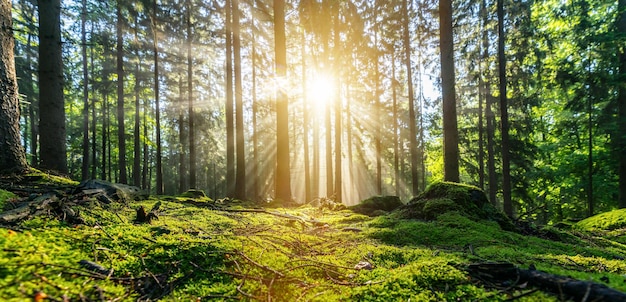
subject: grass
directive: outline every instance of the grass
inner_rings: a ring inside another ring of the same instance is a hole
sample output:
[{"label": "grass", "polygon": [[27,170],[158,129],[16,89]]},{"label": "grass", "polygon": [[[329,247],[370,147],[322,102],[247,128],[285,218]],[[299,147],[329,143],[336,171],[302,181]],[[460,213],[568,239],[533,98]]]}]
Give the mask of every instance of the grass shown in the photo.
[{"label": "grass", "polygon": [[[469,277],[466,268],[471,263],[493,261],[510,262],[523,268],[533,265],[546,272],[604,283],[625,292],[626,248],[617,229],[603,233],[575,230],[548,230],[557,241],[502,230],[496,222],[471,219],[451,210],[431,221],[402,219],[393,214],[373,218],[347,210],[333,211],[313,207],[275,208],[249,213],[251,203],[217,204],[212,202],[190,203],[173,198],[153,199],[143,201],[103,205],[95,201],[88,201],[79,209],[87,224],[71,225],[44,216],[25,221],[10,228],[0,228],[0,301],[19,301],[47,297],[51,300],[97,300],[134,301],[138,300],[189,301],[220,300],[315,301],[502,301],[514,297],[519,301],[560,301],[556,295],[521,288],[505,291],[489,287]],[[135,210],[141,206],[150,209],[156,202],[161,202],[159,217],[150,224],[134,224]],[[80,263],[81,259],[99,265],[106,271],[103,275]]]}]

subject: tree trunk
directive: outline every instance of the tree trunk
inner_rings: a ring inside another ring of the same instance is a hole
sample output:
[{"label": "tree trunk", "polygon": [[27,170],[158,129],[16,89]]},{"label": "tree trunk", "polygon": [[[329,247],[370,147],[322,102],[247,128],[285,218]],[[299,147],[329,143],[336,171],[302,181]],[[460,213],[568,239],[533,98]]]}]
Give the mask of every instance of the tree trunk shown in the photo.
[{"label": "tree trunk", "polygon": [[403,33],[405,57],[405,63],[407,72],[409,111],[409,143],[411,158],[411,169],[412,191],[413,196],[417,196],[419,192],[419,179],[418,170],[419,160],[418,156],[417,131],[416,126],[417,118],[415,112],[415,106],[413,86],[411,60],[411,53],[409,29],[410,24],[408,14],[409,7],[408,6],[407,0],[403,0]]},{"label": "tree trunk", "polygon": [[125,125],[125,120],[124,116],[125,112],[124,103],[124,79],[125,75],[123,57],[124,59],[123,40],[123,19],[121,8],[121,0],[118,0],[116,6],[117,26],[116,24],[117,38],[117,123],[118,129],[118,159],[119,181],[120,183],[124,184],[128,183],[127,177],[126,164],[126,148]]},{"label": "tree trunk", "polygon": [[235,87],[235,95],[236,151],[236,165],[235,198],[242,200],[246,200],[246,175],[244,129],[243,112],[241,62],[240,19],[239,0],[232,0],[233,28],[233,43],[234,65]]},{"label": "tree trunk", "polygon": [[225,8],[226,20],[226,86],[226,106],[225,111],[226,117],[226,134],[227,138],[226,155],[226,162],[227,166],[226,170],[226,196],[235,197],[235,139],[234,118],[233,81],[233,77],[232,28],[232,7],[231,0],[226,0]]},{"label": "tree trunk", "polygon": [[40,115],[40,163],[43,168],[57,171],[61,173],[67,173],[66,142],[65,107],[63,91],[63,70],[60,19],[61,0],[38,0],[39,10],[39,35],[40,39],[39,50],[39,72],[40,112],[46,112]]},{"label": "tree trunk", "polygon": [[186,3],[187,48],[187,73],[188,95],[188,115],[189,133],[188,131],[189,139],[189,188],[196,188],[197,184],[196,150],[195,137],[195,117],[193,91],[194,84],[193,77],[193,67],[192,46],[193,36],[191,20],[191,1],[187,0]]},{"label": "tree trunk", "polygon": [[[374,103],[375,120],[374,124],[375,130],[374,129],[375,135],[376,169],[376,194],[382,195],[382,142],[381,144],[382,136],[382,130],[381,132],[382,124],[381,118],[380,89],[380,68],[379,66],[380,56],[377,49],[376,51],[375,63],[375,80]],[[379,47],[378,46],[378,33],[375,33],[374,42],[375,48]]]},{"label": "tree trunk", "polygon": [[504,211],[509,217],[513,217],[513,210],[511,196],[510,162],[509,141],[509,125],[508,118],[506,76],[506,60],[504,52],[504,11],[503,0],[498,0],[497,3],[498,27],[498,53],[499,85],[501,120],[501,127],[502,143],[501,141],[503,184],[502,183],[503,195],[503,207]]},{"label": "tree trunk", "polygon": [[[253,30],[252,37],[252,111],[253,154],[253,162],[251,171],[252,175],[252,195],[255,200],[260,199],[259,184],[259,170],[260,162],[258,153],[259,145],[259,135],[257,118],[258,114],[257,87],[257,71],[256,66],[257,62],[256,45],[256,37]],[[253,17],[252,22],[253,22],[252,27],[255,28],[254,19]]]},{"label": "tree trunk", "polygon": [[18,88],[15,71],[14,50],[14,39],[12,30],[11,1],[7,0],[1,0],[0,5],[0,96],[0,143],[0,171],[11,170],[16,171],[23,171],[28,168],[24,150],[21,144],[20,137],[19,121],[20,117],[18,94]]},{"label": "tree trunk", "polygon": [[[619,159],[619,166],[618,170],[619,182],[619,208],[626,208],[626,138],[624,137],[626,134],[626,84],[620,81],[618,92],[618,121],[619,133],[621,136],[616,139],[618,145]],[[617,26],[618,32],[623,35],[626,34],[626,0],[618,0],[618,12],[620,12]],[[622,79],[626,78],[626,50],[620,47],[619,58],[619,77]]]},{"label": "tree trunk", "polygon": [[[305,201],[308,202],[312,200],[311,184],[310,163],[309,140],[309,125],[310,121],[309,102],[306,86],[307,86],[307,79],[306,72],[307,72],[305,47],[301,47],[302,73],[302,88],[303,94],[302,98],[303,124],[303,133],[304,165]],[[301,40],[302,45],[305,45],[306,41],[306,34],[303,30]]]},{"label": "tree trunk", "polygon": [[153,35],[154,81],[155,111],[155,117],[156,123],[155,127],[156,135],[156,194],[160,195],[164,193],[164,191],[162,161],[162,151],[160,119],[159,80],[159,62],[158,35],[156,26],[157,18],[157,0],[154,0],[153,5],[153,10],[151,18],[151,26]]},{"label": "tree trunk", "polygon": [[444,178],[446,181],[459,182],[459,160],[457,120],[456,109],[454,57],[452,17],[452,0],[439,0],[440,24],[440,41],[441,63],[442,90],[443,106],[443,124],[444,146]]},{"label": "tree trunk", "polygon": [[[288,119],[288,106],[289,104],[288,97],[283,89],[276,90],[276,137],[277,153],[276,180],[275,184],[276,188],[276,199],[287,202],[291,201],[290,168],[289,134],[288,129],[289,122]],[[285,0],[274,0],[274,23],[275,45],[275,55],[276,73],[279,78],[285,77],[287,68],[286,44],[285,31]]]},{"label": "tree trunk", "polygon": [[[137,61],[135,64],[135,80],[134,95],[135,101],[134,103],[135,107],[134,118],[133,141],[134,148],[133,165],[132,173],[133,181],[133,185],[139,187],[141,186],[141,151],[140,128],[140,96],[141,78],[140,71],[141,57],[137,49],[136,58],[137,56]],[[135,18],[135,39],[137,42],[137,22]]]},{"label": "tree trunk", "polygon": [[[485,98],[485,115],[486,121],[487,151],[487,166],[489,199],[494,206],[497,206],[497,192],[498,188],[496,171],[495,166],[495,144],[494,140],[495,136],[495,115],[492,109],[493,100],[489,80],[483,81]],[[489,34],[486,29],[488,26],[488,10],[486,6],[486,0],[481,0],[483,32],[482,35],[482,49],[483,53],[482,58],[482,64],[487,64],[489,57]],[[484,70],[486,74],[482,74],[481,77],[488,77],[487,69]]]},{"label": "tree trunk", "polygon": [[81,48],[83,72],[83,120],[82,129],[83,133],[82,148],[82,160],[81,179],[85,180],[89,178],[90,159],[89,154],[90,149],[89,146],[89,91],[88,87],[89,83],[89,78],[87,56],[86,26],[87,3],[86,0],[82,0],[81,25]]},{"label": "tree trunk", "polygon": [[342,50],[340,46],[339,27],[340,27],[339,20],[339,2],[334,3],[334,43],[335,77],[335,93],[333,97],[335,105],[335,183],[334,187],[335,202],[340,203],[342,202],[342,140],[341,142],[342,134],[342,116],[341,85],[341,75],[340,71]]}]

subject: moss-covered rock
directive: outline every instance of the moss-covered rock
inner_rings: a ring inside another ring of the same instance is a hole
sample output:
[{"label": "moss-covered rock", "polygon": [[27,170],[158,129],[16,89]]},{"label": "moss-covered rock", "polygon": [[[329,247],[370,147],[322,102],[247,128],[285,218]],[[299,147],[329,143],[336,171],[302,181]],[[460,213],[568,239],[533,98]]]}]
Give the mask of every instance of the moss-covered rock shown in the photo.
[{"label": "moss-covered rock", "polygon": [[614,230],[624,228],[626,227],[626,209],[619,209],[599,214],[585,219],[580,221],[573,225],[574,229],[586,231],[609,230]]},{"label": "moss-covered rock", "polygon": [[378,216],[383,215],[400,207],[404,205],[398,196],[374,196],[367,199],[363,200],[358,204],[354,206],[348,208],[358,213],[370,216]]},{"label": "moss-covered rock", "polygon": [[410,201],[407,205],[403,206],[398,209],[399,216],[403,218],[414,219],[433,220],[442,214],[450,212],[457,212],[471,219],[478,220],[482,219],[496,221],[502,229],[509,230],[515,230],[515,227],[509,218],[491,204],[482,190],[474,186],[449,182],[438,182],[432,184],[421,194]]},{"label": "moss-covered rock", "polygon": [[17,197],[14,193],[4,190],[0,189],[0,212],[3,210],[6,203],[8,201]]},{"label": "moss-covered rock", "polygon": [[180,195],[181,197],[199,199],[209,199],[203,190],[194,189],[190,189]]}]

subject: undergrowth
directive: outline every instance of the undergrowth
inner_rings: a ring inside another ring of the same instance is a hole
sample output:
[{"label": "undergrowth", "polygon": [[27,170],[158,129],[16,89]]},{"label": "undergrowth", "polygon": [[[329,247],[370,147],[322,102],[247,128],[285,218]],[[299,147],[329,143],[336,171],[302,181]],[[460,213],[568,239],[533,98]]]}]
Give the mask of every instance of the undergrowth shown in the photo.
[{"label": "undergrowth", "polygon": [[[569,236],[559,242],[502,231],[496,222],[475,221],[453,212],[442,215],[432,221],[405,220],[389,215],[372,218],[348,210],[330,211],[312,207],[263,209],[251,209],[247,204],[184,203],[177,199],[161,200],[152,199],[128,204],[116,203],[105,205],[95,202],[78,209],[86,223],[82,225],[71,225],[44,217],[31,219],[11,228],[0,228],[0,301],[19,301],[47,297],[51,301],[75,300],[110,301],[160,300],[204,301],[212,300],[237,301],[501,301],[514,297],[518,301],[559,301],[558,297],[522,288],[507,292],[488,287],[470,278],[465,270],[468,263],[494,261],[511,262],[522,267],[533,265],[547,272],[605,283],[625,292],[626,252],[622,243],[593,235]],[[137,207],[152,208],[157,202],[161,203],[158,217],[149,224],[134,224]]]}]

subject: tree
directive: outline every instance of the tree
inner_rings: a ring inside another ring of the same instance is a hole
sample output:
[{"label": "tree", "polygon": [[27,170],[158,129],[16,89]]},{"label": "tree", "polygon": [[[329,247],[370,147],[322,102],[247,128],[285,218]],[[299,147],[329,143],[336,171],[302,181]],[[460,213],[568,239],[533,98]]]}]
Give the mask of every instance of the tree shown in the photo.
[{"label": "tree", "polygon": [[[277,162],[276,167],[276,178],[275,185],[276,199],[287,202],[291,201],[290,166],[290,160],[288,123],[289,101],[285,91],[279,87],[275,92],[276,96],[276,158]],[[287,65],[285,27],[285,0],[274,0],[274,23],[275,45],[275,68],[277,77],[282,78],[286,77]]]},{"label": "tree", "polygon": [[511,197],[511,184],[509,142],[509,126],[507,106],[506,60],[504,50],[504,9],[503,0],[497,0],[498,30],[498,59],[499,81],[499,90],[501,118],[501,127],[502,143],[501,141],[503,184],[502,183],[503,193],[503,205],[504,211],[509,217],[513,217],[513,211]]},{"label": "tree", "polygon": [[163,194],[164,190],[163,178],[162,159],[161,125],[160,112],[160,103],[159,94],[160,90],[159,81],[159,51],[158,44],[157,21],[157,0],[153,0],[153,6],[151,18],[151,25],[153,37],[153,48],[154,70],[154,86],[155,108],[155,115],[156,125],[155,129],[156,133],[156,194]]},{"label": "tree", "polygon": [[83,151],[82,168],[82,180],[86,180],[89,176],[90,161],[89,158],[89,96],[88,82],[89,84],[89,78],[87,58],[86,26],[87,8],[87,4],[86,0],[82,0],[81,25],[81,40],[82,48],[81,46],[83,69],[83,136],[82,147]]},{"label": "tree", "polygon": [[243,100],[241,66],[241,44],[240,17],[239,0],[232,0],[233,28],[233,42],[234,68],[235,92],[235,110],[236,146],[236,168],[235,191],[235,197],[242,200],[246,198],[246,171],[245,150],[244,133],[243,110]]},{"label": "tree", "polygon": [[0,5],[0,95],[0,171],[10,170],[19,171],[26,170],[28,166],[26,162],[25,153],[20,141],[19,116],[18,88],[16,79],[14,57],[14,41],[12,27],[11,6],[11,1],[7,0],[1,0]]},{"label": "tree", "polygon": [[454,50],[453,43],[452,10],[452,0],[439,0],[440,30],[440,44],[441,66],[443,109],[444,158],[444,178],[448,181],[459,182],[459,161],[458,138],[455,92]]},{"label": "tree", "polygon": [[411,166],[412,194],[416,197],[419,191],[418,170],[418,155],[417,132],[416,126],[417,120],[415,113],[415,104],[413,86],[411,62],[411,51],[409,31],[409,23],[410,25],[408,14],[409,6],[408,8],[407,0],[403,0],[403,37],[405,56],[405,64],[407,71],[407,79],[409,107],[409,141],[409,145],[411,157]]},{"label": "tree", "polygon": [[[620,77],[618,93],[618,122],[619,132],[622,137],[617,139],[618,143],[619,165],[618,171],[619,183],[618,189],[619,193],[619,208],[626,208],[626,140],[624,137],[626,134],[626,85],[623,80],[626,79],[626,49],[623,47],[619,47],[619,79]],[[621,34],[622,38],[626,35],[626,0],[618,0],[618,14],[617,31]]]},{"label": "tree", "polygon": [[40,163],[43,168],[57,171],[61,173],[67,173],[66,143],[65,104],[63,90],[63,69],[60,18],[61,0],[38,0],[39,18],[39,35],[40,39],[39,52],[39,64],[40,112],[46,112],[40,115]]},{"label": "tree", "polygon": [[226,145],[226,188],[227,196],[235,196],[234,186],[235,180],[235,146],[234,111],[233,88],[233,55],[232,46],[233,40],[232,25],[232,0],[226,0],[225,7],[226,56],[226,106],[225,110],[226,130],[226,137],[227,141]]},{"label": "tree", "polygon": [[118,160],[119,182],[124,184],[128,182],[127,178],[126,155],[125,119],[124,117],[125,113],[124,106],[124,81],[125,73],[124,69],[123,26],[122,4],[121,0],[117,0],[116,10],[117,22],[116,26],[117,40],[116,53],[117,61],[117,99],[118,145]]},{"label": "tree", "polygon": [[196,139],[195,130],[195,116],[193,92],[194,88],[193,73],[193,63],[192,50],[193,34],[191,18],[191,12],[192,8],[190,0],[187,0],[185,9],[186,13],[186,23],[187,35],[186,39],[187,45],[187,82],[188,86],[187,93],[188,101],[189,145],[189,188],[197,188],[197,169],[196,146],[195,137]]}]

